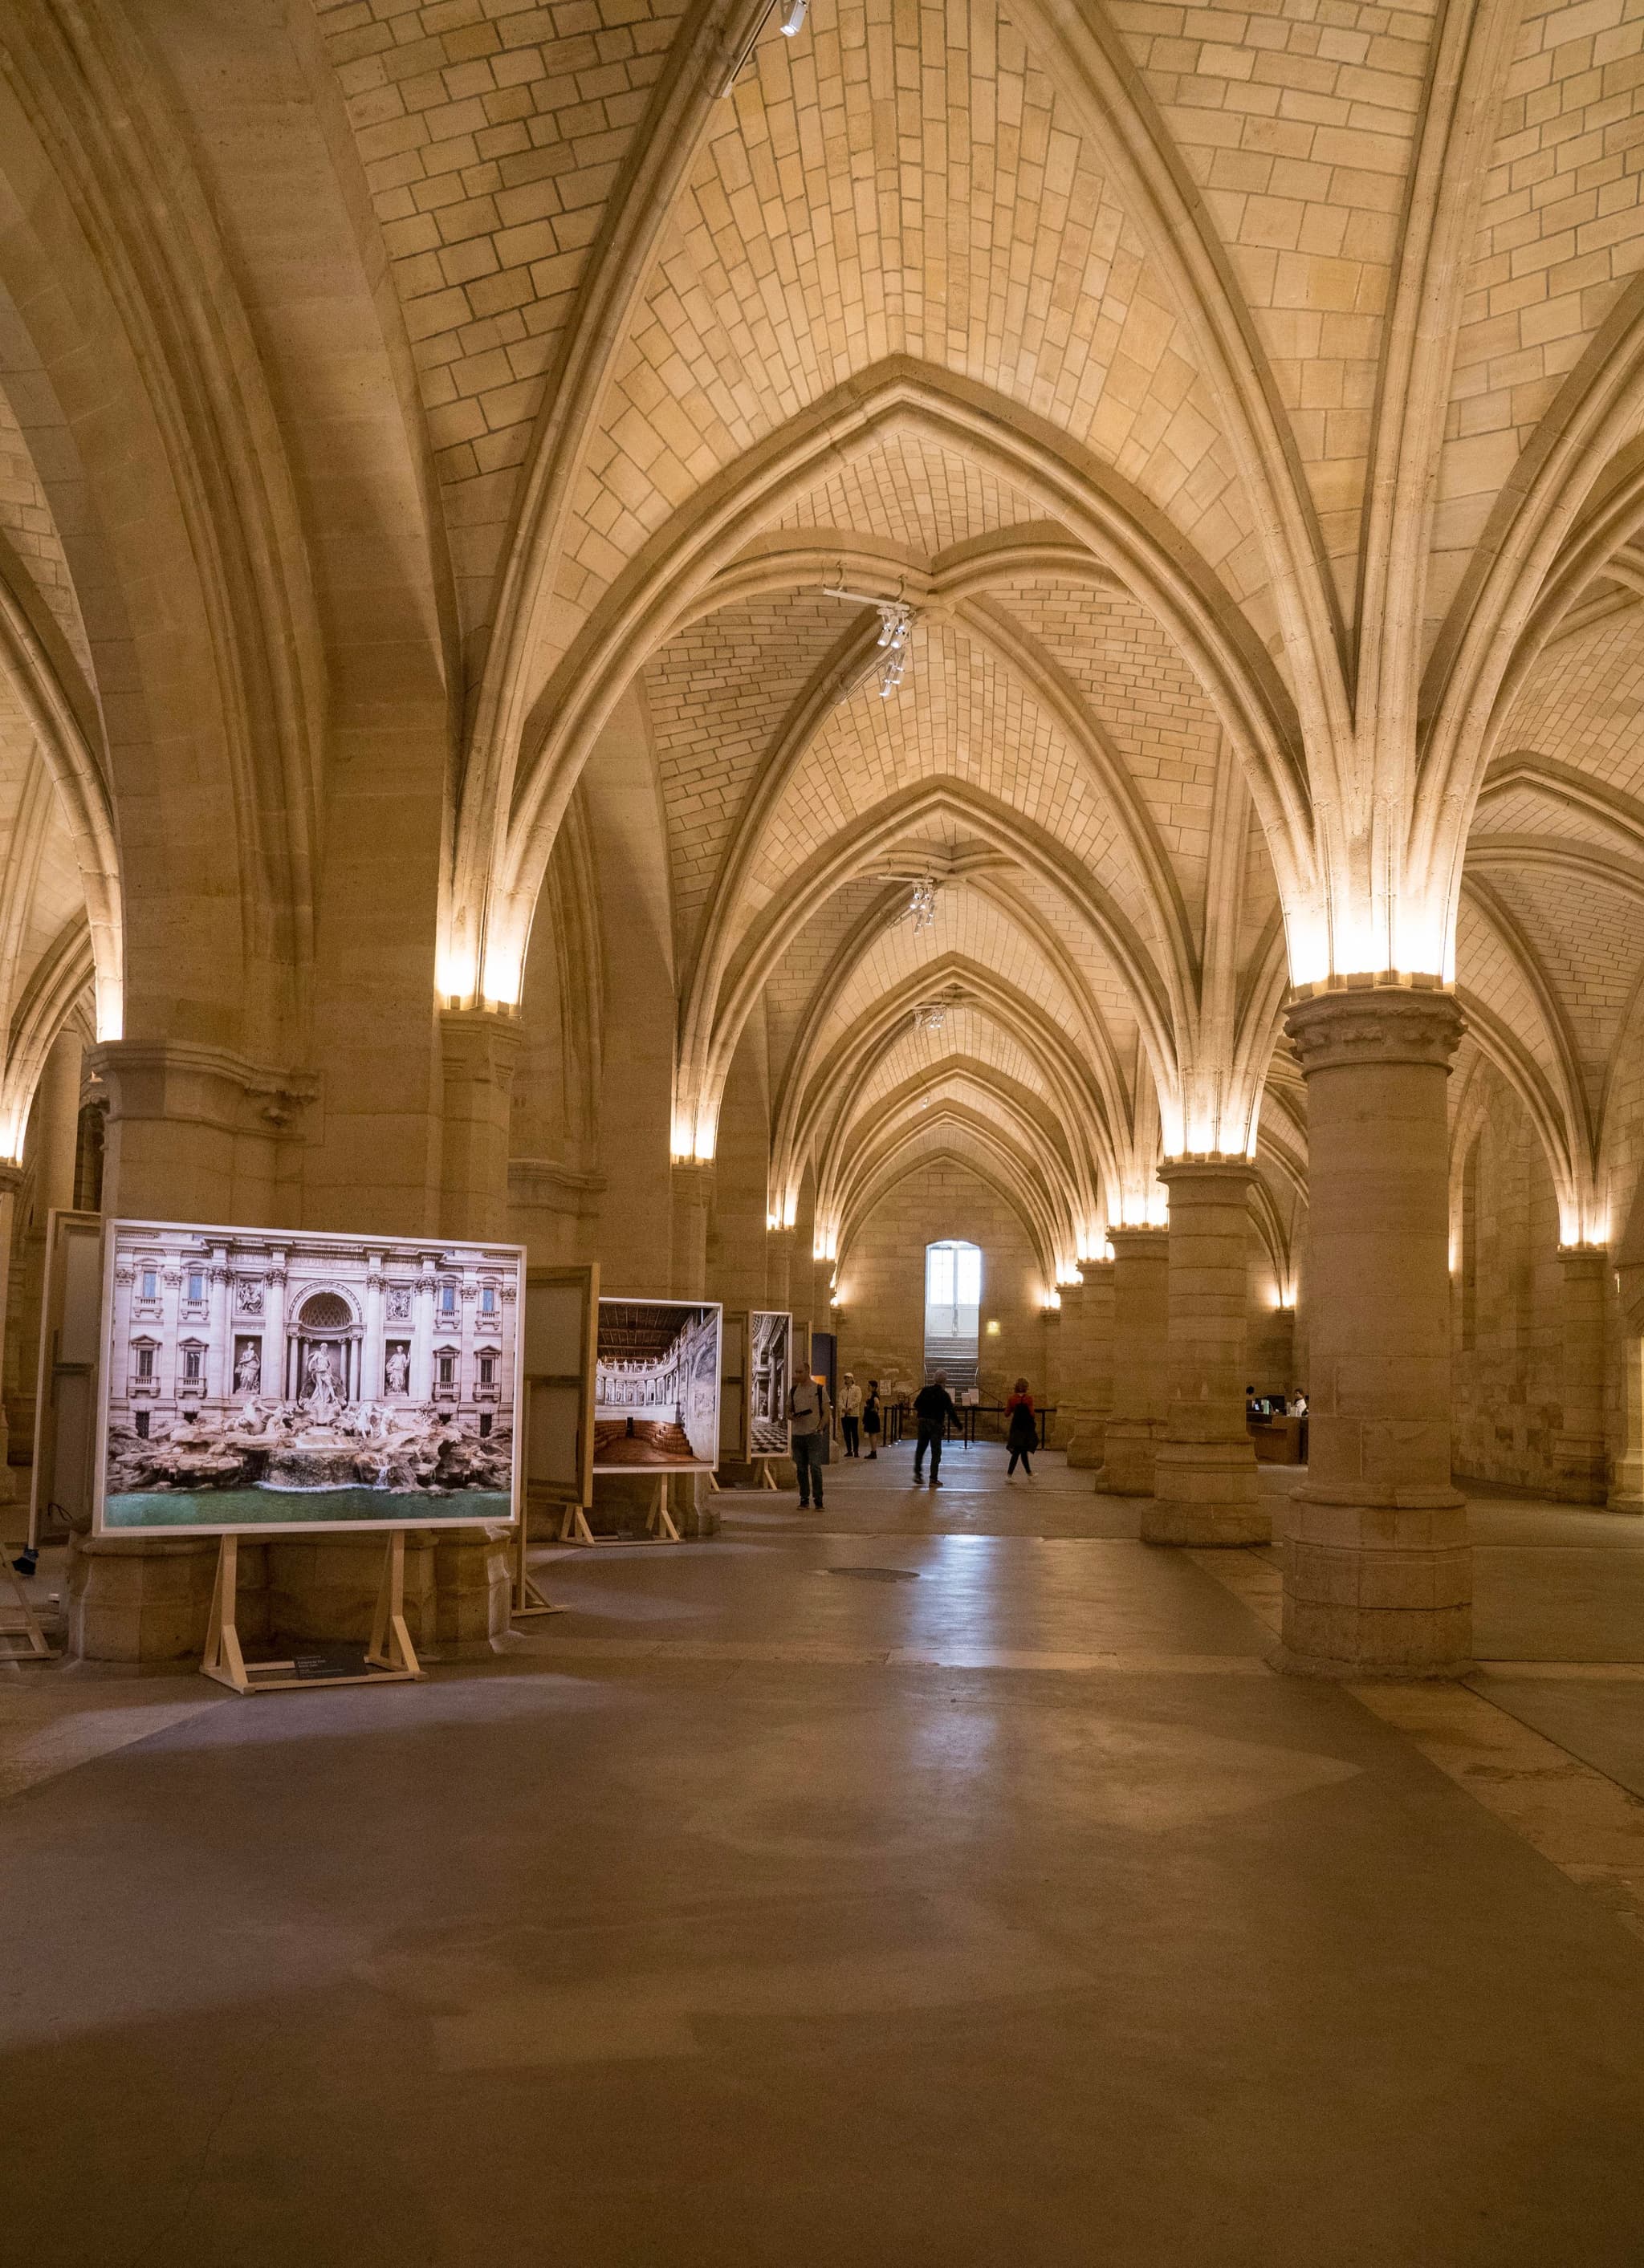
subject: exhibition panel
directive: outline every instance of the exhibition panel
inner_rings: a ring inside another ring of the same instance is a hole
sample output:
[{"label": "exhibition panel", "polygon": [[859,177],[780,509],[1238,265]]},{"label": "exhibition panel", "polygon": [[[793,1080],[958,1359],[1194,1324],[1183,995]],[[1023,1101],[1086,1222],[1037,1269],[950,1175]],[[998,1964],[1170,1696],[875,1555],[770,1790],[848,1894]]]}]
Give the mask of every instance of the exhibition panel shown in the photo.
[{"label": "exhibition panel", "polygon": [[719,1302],[600,1300],[593,1472],[711,1470],[718,1462],[722,1310]]},{"label": "exhibition panel", "polygon": [[508,1524],[517,1514],[520,1451],[515,1424],[523,1350],[517,1326],[525,1254],[517,1247],[115,1219],[105,1229],[101,1391],[94,1514],[96,1532],[173,1535]]}]

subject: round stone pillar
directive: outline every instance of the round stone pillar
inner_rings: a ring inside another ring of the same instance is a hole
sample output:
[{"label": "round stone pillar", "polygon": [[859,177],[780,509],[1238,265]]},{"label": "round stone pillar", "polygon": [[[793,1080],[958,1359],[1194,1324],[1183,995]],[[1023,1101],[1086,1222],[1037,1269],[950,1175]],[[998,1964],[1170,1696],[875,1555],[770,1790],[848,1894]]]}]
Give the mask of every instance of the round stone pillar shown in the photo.
[{"label": "round stone pillar", "polygon": [[1113,1248],[1113,1403],[1105,1433],[1105,1456],[1095,1484],[1100,1493],[1150,1496],[1154,1486],[1154,1453],[1165,1429],[1168,1396],[1168,1362],[1169,1231],[1162,1227],[1111,1228],[1108,1233]]},{"label": "round stone pillar", "polygon": [[1165,1436],[1156,1448],[1153,1500],[1141,1513],[1140,1539],[1152,1543],[1204,1546],[1263,1544],[1271,1539],[1271,1520],[1260,1499],[1254,1449],[1246,1424],[1243,1391],[1248,1296],[1249,1195],[1252,1169],[1242,1160],[1171,1160],[1159,1169],[1170,1191],[1168,1279],[1169,1400]]},{"label": "round stone pillar", "polygon": [[714,1168],[711,1161],[675,1160],[672,1166],[671,1292],[677,1298],[701,1299],[705,1295],[709,1224],[714,1186]]},{"label": "round stone pillar", "polygon": [[1470,1667],[1471,1572],[1463,1498],[1451,1484],[1447,1077],[1463,1026],[1453,996],[1439,989],[1365,979],[1295,1000],[1286,1020],[1307,1081],[1310,1246],[1309,1468],[1289,1504],[1281,1665],[1300,1673],[1362,1679],[1461,1675]]},{"label": "round stone pillar", "polygon": [[1609,1256],[1601,1247],[1561,1248],[1557,1255],[1560,1278],[1559,1352],[1561,1422],[1552,1441],[1553,1492],[1559,1499],[1573,1503],[1602,1504],[1606,1501],[1607,1473],[1604,1411],[1604,1281]]},{"label": "round stone pillar", "polygon": [[1069,1441],[1066,1462],[1074,1468],[1100,1469],[1106,1457],[1106,1438],[1114,1400],[1114,1367],[1115,1262],[1087,1260],[1080,1266],[1083,1281],[1081,1325],[1083,1364],[1082,1411],[1076,1438]]}]

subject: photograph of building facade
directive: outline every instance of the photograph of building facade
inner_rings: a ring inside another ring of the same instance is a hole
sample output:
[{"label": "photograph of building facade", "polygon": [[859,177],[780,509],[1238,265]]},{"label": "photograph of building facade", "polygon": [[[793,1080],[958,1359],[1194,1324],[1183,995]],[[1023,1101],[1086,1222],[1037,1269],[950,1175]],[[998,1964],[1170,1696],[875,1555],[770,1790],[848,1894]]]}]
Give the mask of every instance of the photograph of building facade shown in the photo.
[{"label": "photograph of building facade", "polygon": [[507,1521],[512,1515],[518,1323],[523,1255],[517,1248],[120,1221],[109,1224],[105,1246],[106,1363],[100,1517],[102,1528],[182,1529]]},{"label": "photograph of building facade", "polygon": [[719,1305],[654,1300],[600,1300],[593,1471],[709,1469],[718,1461],[722,1308]]},{"label": "photograph of building facade", "polygon": [[792,1372],[792,1315],[787,1312],[755,1311],[749,1314],[749,1454],[754,1456],[785,1456],[791,1448],[787,1400]]}]

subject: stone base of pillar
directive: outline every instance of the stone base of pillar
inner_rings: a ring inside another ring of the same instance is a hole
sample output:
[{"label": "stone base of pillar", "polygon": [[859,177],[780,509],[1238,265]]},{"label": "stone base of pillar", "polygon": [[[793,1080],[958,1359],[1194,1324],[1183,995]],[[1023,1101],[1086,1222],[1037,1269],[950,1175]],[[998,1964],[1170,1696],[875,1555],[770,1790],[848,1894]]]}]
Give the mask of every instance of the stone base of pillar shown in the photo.
[{"label": "stone base of pillar", "polygon": [[1605,1444],[1602,1439],[1559,1432],[1553,1436],[1552,1461],[1553,1470],[1552,1493],[1558,1500],[1576,1504],[1603,1505],[1607,1497],[1607,1462]]},{"label": "stone base of pillar", "polygon": [[1628,1452],[1618,1459],[1612,1480],[1604,1503],[1610,1511],[1629,1515],[1644,1515],[1644,1456]]},{"label": "stone base of pillar", "polygon": [[1198,1547],[1235,1547],[1268,1543],[1272,1539],[1271,1513],[1260,1497],[1253,1447],[1248,1439],[1242,1442],[1186,1443],[1161,1440],[1155,1450],[1154,1496],[1140,1515],[1139,1540],[1151,1544]]},{"label": "stone base of pillar", "polygon": [[[218,1539],[71,1538],[69,1576],[70,1653],[82,1659],[130,1663],[180,1662],[203,1654],[218,1557]],[[363,1642],[369,1638],[381,1580],[385,1537],[368,1531],[329,1536],[240,1542],[236,1592],[237,1626],[243,1644],[257,1648],[296,1638]],[[416,1530],[406,1536],[404,1613],[414,1645],[447,1660],[487,1654],[509,1626],[510,1577],[507,1539],[500,1532],[446,1535]]]},{"label": "stone base of pillar", "polygon": [[[69,1653],[78,1658],[114,1662],[173,1662],[203,1655],[218,1553],[217,1539],[145,1539],[74,1535],[70,1542],[68,1584]],[[242,1630],[255,1638],[266,1635],[267,1614],[262,1549],[242,1553],[240,1584],[247,1613]]]},{"label": "stone base of pillar", "polygon": [[510,1630],[512,1597],[511,1542],[505,1530],[440,1534],[436,1537],[433,1556],[434,1637],[441,1660],[483,1658],[496,1651],[496,1643]]},{"label": "stone base of pillar", "polygon": [[1069,1468],[1078,1469],[1100,1469],[1104,1462],[1109,1421],[1102,1413],[1080,1412],[1075,1417],[1065,1449],[1065,1460]]},{"label": "stone base of pillar", "polygon": [[1163,1418],[1134,1419],[1109,1418],[1105,1428],[1103,1462],[1095,1479],[1097,1492],[1124,1496],[1149,1497],[1154,1491],[1155,1452],[1166,1431]]},{"label": "stone base of pillar", "polygon": [[1471,1562],[1464,1500],[1453,1491],[1408,1493],[1397,1506],[1338,1500],[1322,1489],[1304,1487],[1286,1501],[1282,1638],[1276,1666],[1295,1674],[1353,1681],[1441,1679],[1464,1676],[1471,1668]]}]

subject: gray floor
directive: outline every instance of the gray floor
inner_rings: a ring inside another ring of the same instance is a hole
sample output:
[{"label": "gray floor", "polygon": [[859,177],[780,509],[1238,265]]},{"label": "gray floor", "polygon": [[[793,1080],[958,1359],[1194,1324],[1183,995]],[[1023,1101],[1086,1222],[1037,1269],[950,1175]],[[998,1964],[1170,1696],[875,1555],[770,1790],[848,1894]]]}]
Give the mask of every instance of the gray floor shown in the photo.
[{"label": "gray floor", "polygon": [[[826,1511],[731,1496],[719,1543],[542,1557],[542,1580],[571,1611],[534,1626],[496,1669],[442,1671],[426,1686],[210,1705],[31,1786],[0,1808],[0,1925],[7,1951],[0,2072],[0,2222],[7,2259],[88,2268],[731,2268],[888,2263],[985,2268],[1513,2268],[1644,2259],[1644,1944],[1347,1694],[1270,1675],[1267,1631],[1201,1566],[1134,1542],[1134,1517],[1049,1460],[1036,1486],[1004,1489],[998,1452],[979,1450],[939,1495],[911,1496],[900,1463],[829,1473]],[[1497,1505],[1479,1507],[1481,1618],[1503,1662],[1644,1660],[1644,1535],[1597,1539]],[[1573,1708],[1572,1734],[1640,1763],[1638,1679],[1486,1678],[1512,1705]],[[155,1710],[197,1703],[199,1681],[153,1680]]]}]

